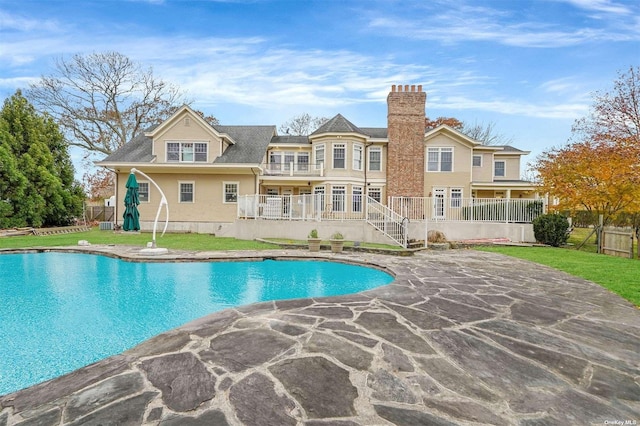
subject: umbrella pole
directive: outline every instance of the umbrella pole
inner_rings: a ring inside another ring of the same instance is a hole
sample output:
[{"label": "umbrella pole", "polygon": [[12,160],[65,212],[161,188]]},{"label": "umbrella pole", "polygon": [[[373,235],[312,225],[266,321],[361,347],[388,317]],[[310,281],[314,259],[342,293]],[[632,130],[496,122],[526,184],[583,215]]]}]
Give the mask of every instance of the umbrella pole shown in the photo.
[{"label": "umbrella pole", "polygon": [[168,225],[169,212],[167,199],[164,193],[157,183],[154,180],[144,173],[132,167],[131,173],[137,173],[149,180],[153,185],[157,188],[161,195],[161,201],[158,208],[154,222],[153,232],[152,237],[152,248],[156,248],[156,233],[157,225],[160,213],[164,204],[166,211],[166,215],[165,224],[162,235],[164,235]]}]

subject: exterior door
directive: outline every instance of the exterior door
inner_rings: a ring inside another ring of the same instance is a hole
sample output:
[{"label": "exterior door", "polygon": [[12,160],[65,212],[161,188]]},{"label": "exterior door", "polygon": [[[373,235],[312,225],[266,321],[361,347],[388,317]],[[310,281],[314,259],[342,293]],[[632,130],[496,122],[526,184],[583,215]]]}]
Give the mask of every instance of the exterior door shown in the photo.
[{"label": "exterior door", "polygon": [[433,219],[445,219],[445,205],[446,188],[434,188],[433,195]]},{"label": "exterior door", "polygon": [[291,188],[283,188],[281,194],[281,195],[283,199],[283,217],[288,218],[291,212],[291,201],[293,193],[293,189]]}]

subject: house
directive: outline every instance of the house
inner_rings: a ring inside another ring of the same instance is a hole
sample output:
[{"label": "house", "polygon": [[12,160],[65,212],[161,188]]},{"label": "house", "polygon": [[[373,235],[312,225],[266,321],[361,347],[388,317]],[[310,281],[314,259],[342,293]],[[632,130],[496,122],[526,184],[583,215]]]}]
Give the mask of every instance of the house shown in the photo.
[{"label": "house", "polygon": [[[393,86],[388,96],[388,124],[386,128],[358,127],[339,113],[308,136],[279,135],[274,125],[252,126],[210,125],[186,105],[164,122],[141,134],[97,164],[113,170],[117,177],[116,192],[118,209],[123,210],[124,185],[132,168],[142,171],[156,181],[166,195],[170,209],[170,230],[232,234],[233,224],[240,218],[339,220],[365,220],[367,206],[376,202],[411,220],[452,219],[456,209],[461,211],[470,200],[489,199],[534,199],[537,195],[534,184],[519,179],[521,158],[528,153],[510,146],[486,146],[445,125],[424,131],[426,95],[421,86]],[[139,178],[141,203],[139,207],[143,229],[151,227],[160,196],[151,183]],[[412,207],[422,205],[417,213],[406,208],[410,203]],[[120,222],[122,210],[115,214]]]}]

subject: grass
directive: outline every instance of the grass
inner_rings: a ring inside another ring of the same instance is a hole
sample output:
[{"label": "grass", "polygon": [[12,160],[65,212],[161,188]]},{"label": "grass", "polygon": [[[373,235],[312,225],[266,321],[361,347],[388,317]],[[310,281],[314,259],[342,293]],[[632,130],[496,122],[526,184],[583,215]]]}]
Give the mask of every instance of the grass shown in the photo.
[{"label": "grass", "polygon": [[480,250],[504,254],[542,264],[594,282],[619,295],[640,308],[640,261],[565,248],[538,247],[493,246],[478,248]]},{"label": "grass", "polygon": [[[128,245],[145,247],[152,239],[152,233],[115,233],[111,231],[101,231],[94,227],[91,231],[75,233],[41,236],[33,236],[35,235],[6,237],[0,238],[0,248],[19,248],[65,246],[76,246],[79,240],[86,240],[92,244],[105,244]],[[158,246],[171,249],[202,251],[227,250],[257,250],[278,248],[276,245],[247,240],[239,240],[234,238],[218,237],[206,234],[177,233],[165,234],[162,238],[158,232],[156,240]]]},{"label": "grass", "polygon": [[576,248],[580,245],[580,250],[583,251],[593,253],[597,253],[597,242],[596,233],[592,233],[594,229],[590,228],[574,228],[571,233],[567,242],[567,244]]}]

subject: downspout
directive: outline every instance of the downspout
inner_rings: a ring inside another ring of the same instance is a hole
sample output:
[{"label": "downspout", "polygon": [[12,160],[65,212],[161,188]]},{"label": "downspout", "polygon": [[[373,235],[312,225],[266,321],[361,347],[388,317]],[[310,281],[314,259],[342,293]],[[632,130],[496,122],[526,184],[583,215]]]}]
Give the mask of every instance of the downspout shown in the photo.
[{"label": "downspout", "polygon": [[364,156],[364,191],[363,195],[364,201],[365,220],[366,218],[367,211],[368,205],[368,184],[367,179],[368,159],[369,155],[368,148],[374,144],[370,141],[369,143],[365,143]]},{"label": "downspout", "polygon": [[114,208],[114,221],[115,223],[114,228],[116,224],[117,226],[118,210],[118,183],[118,173],[113,170],[115,174],[115,189],[114,187],[115,192],[116,200]]}]

